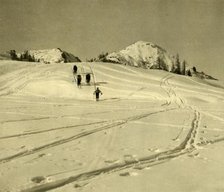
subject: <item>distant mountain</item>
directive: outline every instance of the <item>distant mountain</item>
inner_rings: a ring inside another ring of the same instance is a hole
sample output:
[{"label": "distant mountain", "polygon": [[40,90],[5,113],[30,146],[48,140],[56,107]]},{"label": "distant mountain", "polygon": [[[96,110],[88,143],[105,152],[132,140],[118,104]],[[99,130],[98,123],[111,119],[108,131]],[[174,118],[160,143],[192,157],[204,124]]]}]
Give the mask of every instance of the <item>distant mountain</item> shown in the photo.
[{"label": "distant mountain", "polygon": [[111,54],[105,53],[107,54],[100,54],[97,59],[92,59],[92,61],[96,61],[109,62],[127,65],[144,68],[147,69],[159,69],[164,70],[178,74],[182,75],[195,76],[200,78],[216,80],[216,79],[211,76],[204,73],[205,72],[200,72],[193,69],[196,68],[189,65],[184,61],[180,62],[179,55],[174,56],[168,53],[166,50],[159,46],[153,43],[149,42],[141,41],[139,41],[119,51],[110,53]]},{"label": "distant mountain", "polygon": [[167,71],[171,71],[172,67],[174,64],[174,57],[167,52],[166,50],[155,44],[149,42],[139,41],[135,43],[120,51],[111,53],[106,56],[106,60],[112,62],[128,65],[132,66],[145,68],[148,69],[162,69]]},{"label": "distant mountain", "polygon": [[53,49],[35,50],[27,50],[20,53],[18,53],[14,50],[12,50],[9,52],[13,60],[26,61],[34,62],[49,63],[58,63],[77,62],[81,62],[81,60],[77,57],[72,54],[65,51],[63,51],[59,48],[55,48]]}]

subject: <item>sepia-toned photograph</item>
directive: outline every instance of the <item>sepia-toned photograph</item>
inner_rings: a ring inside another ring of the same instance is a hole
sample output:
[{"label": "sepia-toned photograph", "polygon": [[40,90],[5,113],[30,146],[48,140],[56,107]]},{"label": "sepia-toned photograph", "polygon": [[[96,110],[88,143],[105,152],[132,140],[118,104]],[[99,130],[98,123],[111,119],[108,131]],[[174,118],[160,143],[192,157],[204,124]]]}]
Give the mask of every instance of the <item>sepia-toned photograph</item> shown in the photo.
[{"label": "sepia-toned photograph", "polygon": [[224,192],[224,58],[224,0],[0,0],[0,192],[43,192],[47,191],[58,192]]}]

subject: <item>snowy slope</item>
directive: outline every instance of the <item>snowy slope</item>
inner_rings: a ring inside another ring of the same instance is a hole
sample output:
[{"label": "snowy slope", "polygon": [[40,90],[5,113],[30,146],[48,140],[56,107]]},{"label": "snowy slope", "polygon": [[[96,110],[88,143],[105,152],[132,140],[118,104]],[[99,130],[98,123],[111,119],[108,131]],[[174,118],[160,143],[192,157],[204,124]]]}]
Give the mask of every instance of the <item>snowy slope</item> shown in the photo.
[{"label": "snowy slope", "polygon": [[[83,191],[87,192],[142,191],[171,192],[176,191],[201,192],[220,191],[224,188],[223,181],[224,175],[222,170],[224,155],[222,154],[224,137],[224,110],[224,93],[221,82],[205,81],[197,78],[177,75],[160,70],[147,70],[108,63],[76,63],[79,72],[83,77],[82,88],[77,87],[72,72],[73,64],[49,65],[25,62],[0,61],[1,74],[0,79],[0,153],[0,191],[53,191],[58,192]],[[95,89],[94,82],[103,92],[99,102],[94,101],[93,93]],[[90,86],[85,83],[85,73],[93,73]]]},{"label": "snowy slope", "polygon": [[165,50],[157,45],[149,42],[139,41],[135,43],[120,51],[109,54],[106,58],[109,61],[135,66],[146,68],[159,68],[158,61],[159,58],[163,69],[169,71],[171,70],[173,62],[172,56]]}]

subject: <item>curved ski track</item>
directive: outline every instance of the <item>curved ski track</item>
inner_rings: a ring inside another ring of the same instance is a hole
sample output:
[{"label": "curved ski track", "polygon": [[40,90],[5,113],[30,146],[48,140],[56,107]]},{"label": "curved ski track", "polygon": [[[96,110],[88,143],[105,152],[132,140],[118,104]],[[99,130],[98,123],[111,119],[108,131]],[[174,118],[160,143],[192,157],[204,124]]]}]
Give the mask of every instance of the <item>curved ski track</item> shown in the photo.
[{"label": "curved ski track", "polygon": [[[29,155],[36,153],[45,149],[51,148],[65,143],[81,138],[85,137],[89,135],[115,127],[128,123],[128,122],[138,120],[147,117],[151,115],[169,111],[174,110],[177,108],[172,108],[170,109],[166,109],[158,111],[147,113],[130,117],[127,118],[122,120],[115,121],[106,125],[104,125],[92,130],[84,131],[78,134],[74,135],[70,137],[55,141],[41,146],[28,150],[23,151],[13,155],[6,157],[0,159],[0,163],[5,163],[15,159]],[[48,130],[46,130],[35,132],[20,134],[19,136],[29,135],[31,134],[35,134],[43,132],[52,131],[58,129],[66,129],[76,127],[74,126],[69,126],[67,127],[63,127],[55,128]],[[95,124],[97,123],[93,123],[91,124]],[[13,137],[15,136],[10,136]]]},{"label": "curved ski track", "polygon": [[[184,108],[193,112],[194,116],[191,124],[191,128],[188,133],[186,137],[179,146],[172,149],[148,156],[119,163],[83,173],[47,183],[37,185],[27,189],[22,190],[22,192],[38,192],[50,190],[60,187],[73,182],[77,182],[81,181],[88,180],[102,174],[107,174],[129,168],[134,168],[135,166],[139,166],[143,165],[148,166],[152,166],[156,164],[165,162],[171,159],[191,152],[197,149],[196,139],[199,127],[200,121],[200,112],[193,106],[187,105],[185,101],[180,97],[176,93],[174,89],[168,80],[174,77],[170,75],[168,75],[162,78],[160,86],[167,93],[168,97],[166,105],[175,104],[180,108]],[[127,122],[143,118],[152,114],[150,113],[144,114],[130,117],[124,121],[113,123],[104,127],[99,128],[93,132],[95,132],[111,128],[115,126],[121,125]],[[167,109],[162,111],[158,111],[157,113],[177,109],[175,108],[171,109]],[[80,137],[91,134],[93,133],[90,131],[84,134]]]}]

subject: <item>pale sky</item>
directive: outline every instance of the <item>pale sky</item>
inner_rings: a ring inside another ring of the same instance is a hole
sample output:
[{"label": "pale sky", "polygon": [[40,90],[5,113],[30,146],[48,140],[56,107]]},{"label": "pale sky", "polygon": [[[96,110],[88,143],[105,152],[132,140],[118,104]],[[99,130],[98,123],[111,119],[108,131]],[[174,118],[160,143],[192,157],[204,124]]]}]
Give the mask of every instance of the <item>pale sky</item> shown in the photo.
[{"label": "pale sky", "polygon": [[172,54],[179,53],[181,59],[185,59],[189,64],[194,65],[199,69],[220,79],[224,80],[224,63],[223,59],[224,49],[224,0],[0,0],[0,52],[12,49],[19,51],[29,49],[42,49],[59,47],[64,50],[72,53],[77,56],[82,60],[88,59],[96,56],[102,52],[108,52],[117,51],[124,48],[133,43],[140,40],[152,42],[159,45]]}]

